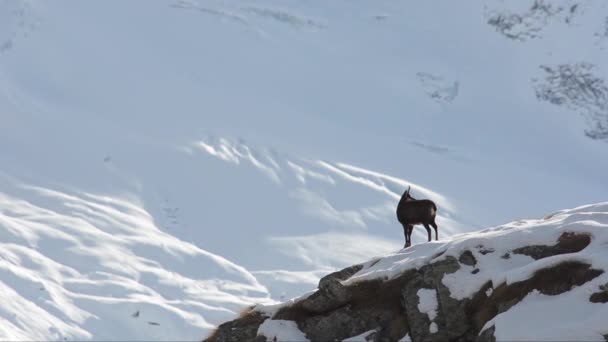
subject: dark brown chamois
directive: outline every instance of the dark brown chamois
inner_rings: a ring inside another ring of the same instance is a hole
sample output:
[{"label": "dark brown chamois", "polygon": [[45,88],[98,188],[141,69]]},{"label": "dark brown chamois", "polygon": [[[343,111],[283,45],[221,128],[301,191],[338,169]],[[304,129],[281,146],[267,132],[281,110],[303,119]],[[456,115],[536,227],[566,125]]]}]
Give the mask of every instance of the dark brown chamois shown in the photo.
[{"label": "dark brown chamois", "polygon": [[396,212],[398,220],[403,226],[405,238],[405,244],[404,248],[411,246],[411,237],[414,225],[418,224],[422,224],[428,232],[428,241],[432,241],[430,226],[434,227],[436,239],[438,241],[438,233],[435,219],[437,208],[434,202],[426,199],[420,200],[415,199],[409,194],[410,188],[409,186],[399,201]]}]

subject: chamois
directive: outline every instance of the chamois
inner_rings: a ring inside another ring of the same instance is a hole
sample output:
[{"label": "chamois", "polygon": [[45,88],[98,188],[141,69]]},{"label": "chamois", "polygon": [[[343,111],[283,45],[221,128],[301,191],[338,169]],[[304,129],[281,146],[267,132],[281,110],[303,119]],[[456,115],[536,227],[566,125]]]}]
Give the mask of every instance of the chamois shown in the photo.
[{"label": "chamois", "polygon": [[396,212],[398,220],[403,226],[405,238],[405,244],[404,248],[411,246],[411,237],[414,225],[418,224],[422,224],[428,232],[428,241],[432,240],[430,226],[434,227],[436,240],[438,240],[438,228],[435,222],[435,219],[437,208],[434,202],[428,199],[418,200],[414,199],[410,194],[410,186],[402,196],[398,204]]}]

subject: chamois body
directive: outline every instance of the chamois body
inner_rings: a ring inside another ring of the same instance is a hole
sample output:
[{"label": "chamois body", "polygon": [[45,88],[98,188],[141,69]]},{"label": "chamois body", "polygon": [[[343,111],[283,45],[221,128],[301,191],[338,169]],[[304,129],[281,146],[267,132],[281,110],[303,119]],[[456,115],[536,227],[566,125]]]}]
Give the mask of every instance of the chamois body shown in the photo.
[{"label": "chamois body", "polygon": [[434,202],[428,199],[418,200],[414,199],[409,193],[410,189],[409,186],[407,190],[403,195],[398,204],[396,212],[398,220],[403,226],[405,238],[405,247],[411,246],[411,233],[412,235],[414,225],[421,224],[427,229],[428,241],[432,241],[430,227],[434,227],[436,240],[438,240],[438,228],[435,222],[435,219],[437,208]]}]

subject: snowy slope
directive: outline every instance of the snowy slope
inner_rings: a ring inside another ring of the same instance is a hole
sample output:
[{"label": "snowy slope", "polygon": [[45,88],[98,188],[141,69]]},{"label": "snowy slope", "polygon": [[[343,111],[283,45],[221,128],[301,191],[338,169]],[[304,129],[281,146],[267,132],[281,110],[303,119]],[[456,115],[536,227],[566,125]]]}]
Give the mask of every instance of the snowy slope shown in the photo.
[{"label": "snowy slope", "polygon": [[[597,97],[565,97],[537,99],[537,89],[552,88],[541,67],[583,62],[593,64],[592,75],[602,78],[606,73],[604,28],[605,6],[585,1],[566,24],[569,1],[551,17],[526,16],[527,26],[511,28],[536,32],[534,37],[512,40],[490,23],[497,13],[527,13],[529,6],[511,9],[501,2],[434,5],[355,1],[145,1],[49,2],[38,0],[4,0],[0,4],[0,240],[3,245],[1,285],[8,304],[1,306],[2,336],[9,338],[57,339],[196,339],[250,303],[279,301],[315,287],[319,277],[332,270],[401,248],[404,237],[394,218],[394,206],[405,186],[412,185],[414,196],[431,198],[439,204],[440,238],[521,217],[538,216],[561,208],[605,200],[607,163],[605,142],[584,136],[590,119],[602,107],[601,88]],[[417,229],[414,243],[425,241],[421,229]],[[40,321],[30,322],[31,310],[39,312]]]}]

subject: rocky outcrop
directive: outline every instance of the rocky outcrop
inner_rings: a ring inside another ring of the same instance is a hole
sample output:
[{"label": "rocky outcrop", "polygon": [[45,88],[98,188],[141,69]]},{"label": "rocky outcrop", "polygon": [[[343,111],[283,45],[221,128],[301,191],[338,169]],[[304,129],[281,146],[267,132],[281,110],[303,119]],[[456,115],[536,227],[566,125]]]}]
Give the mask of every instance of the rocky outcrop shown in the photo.
[{"label": "rocky outcrop", "polygon": [[[398,341],[407,336],[413,341],[496,341],[496,317],[512,308],[532,293],[547,296],[557,296],[586,284],[604,273],[603,269],[596,269],[582,258],[568,258],[586,249],[592,241],[591,235],[583,232],[564,232],[552,243],[544,245],[531,245],[499,250],[481,245],[453,252],[447,250],[431,253],[424,263],[410,268],[405,267],[401,273],[374,277],[361,276],[382,259],[353,266],[328,275],[321,279],[316,292],[270,313],[264,313],[251,309],[236,320],[222,324],[206,341],[276,341],[274,337],[259,333],[258,328],[265,320],[292,321],[309,341],[339,341],[356,336],[363,341]],[[517,281],[494,277],[487,277],[488,269],[483,267],[490,262],[506,263],[521,262],[527,258],[536,265],[531,272]],[[455,276],[481,280],[469,295],[455,294],[446,278]],[[608,299],[608,284],[597,287],[589,299],[589,303],[606,303]],[[544,262],[552,257],[554,261]]]},{"label": "rocky outcrop", "polygon": [[[595,278],[604,272],[579,261],[566,261],[538,270],[529,278],[518,282],[495,284],[487,281],[471,298],[455,299],[442,281],[445,275],[458,271],[463,265],[474,266],[477,262],[472,252],[468,250],[462,253],[458,259],[450,256],[442,257],[418,269],[408,271],[390,280],[379,279],[356,282],[345,285],[341,283],[363,268],[363,265],[356,265],[322,278],[317,291],[310,296],[280,310],[271,317],[264,317],[261,313],[253,311],[236,320],[223,324],[207,341],[266,341],[266,337],[256,335],[257,327],[266,319],[295,321],[299,329],[312,341],[329,341],[340,340],[372,331],[368,339],[374,341],[397,341],[407,335],[414,341],[494,341],[494,325],[482,330],[488,321],[515,305],[534,290],[547,295],[558,295]],[[554,255],[578,251],[589,245],[589,236],[569,233],[561,236],[554,246],[529,246],[512,251],[516,254],[525,254],[537,259]],[[436,297],[435,313],[431,315],[421,308],[421,291],[427,291]],[[604,301],[606,291],[592,295],[591,301]]]},{"label": "rocky outcrop", "polygon": [[242,341],[252,341],[261,342],[266,341],[266,338],[262,336],[257,336],[258,328],[268,317],[266,317],[261,313],[253,310],[250,308],[243,312],[238,319],[224,323],[217,328],[212,335],[207,338],[207,341],[223,342]]},{"label": "rocky outcrop", "polygon": [[319,290],[312,295],[306,300],[301,302],[302,308],[303,309],[309,312],[322,313],[341,306],[347,303],[352,299],[352,295],[351,291],[341,284],[341,280],[345,280],[363,268],[363,265],[355,265],[339,271],[332,273],[322,278],[319,282],[318,288]]}]

